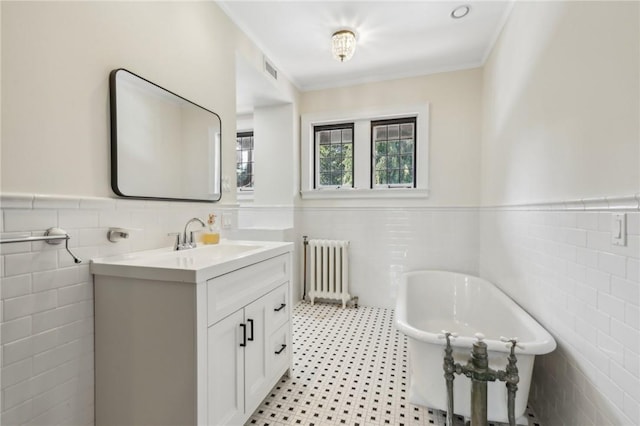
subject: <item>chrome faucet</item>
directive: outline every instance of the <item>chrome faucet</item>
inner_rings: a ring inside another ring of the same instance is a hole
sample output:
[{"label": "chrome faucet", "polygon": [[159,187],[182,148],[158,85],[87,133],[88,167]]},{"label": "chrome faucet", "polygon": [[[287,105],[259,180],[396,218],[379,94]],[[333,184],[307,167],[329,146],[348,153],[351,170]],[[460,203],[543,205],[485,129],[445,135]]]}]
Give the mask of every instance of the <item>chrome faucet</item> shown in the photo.
[{"label": "chrome faucet", "polygon": [[181,235],[179,232],[175,233],[169,233],[168,235],[177,237],[174,244],[174,250],[182,250],[194,248],[198,245],[197,244],[194,238],[194,231],[189,232],[189,239],[187,236],[187,231],[190,224],[194,222],[199,222],[203,228],[207,225],[200,219],[194,217],[187,222]]}]

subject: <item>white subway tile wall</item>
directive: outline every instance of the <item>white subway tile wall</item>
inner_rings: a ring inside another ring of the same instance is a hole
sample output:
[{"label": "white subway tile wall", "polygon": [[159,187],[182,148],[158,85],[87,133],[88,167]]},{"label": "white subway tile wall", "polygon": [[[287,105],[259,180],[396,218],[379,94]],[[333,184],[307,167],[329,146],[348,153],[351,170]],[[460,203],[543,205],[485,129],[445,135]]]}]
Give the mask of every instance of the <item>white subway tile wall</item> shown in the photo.
[{"label": "white subway tile wall", "polygon": [[537,360],[531,394],[532,402],[541,421],[546,424],[581,425],[640,425],[640,326],[638,313],[640,302],[640,213],[632,210],[627,212],[627,246],[611,245],[611,211],[522,211],[505,209],[492,211],[480,210],[480,275],[494,282],[526,309],[553,334],[559,344],[556,351]]},{"label": "white subway tile wall", "polygon": [[[94,425],[93,312],[93,280],[89,270],[89,259],[96,257],[172,245],[172,238],[166,233],[180,231],[191,216],[206,217],[208,213],[227,214],[235,221],[236,209],[198,203],[175,203],[91,198],[80,198],[14,194],[1,196],[0,231],[4,237],[40,235],[49,227],[62,227],[72,236],[68,246],[84,261],[79,265],[75,264],[62,245],[52,245],[42,242],[4,244],[0,246],[0,307],[1,425],[25,424],[40,425],[64,424]],[[106,239],[109,226],[135,228],[129,239],[113,244]]]},{"label": "white subway tile wall", "polygon": [[[398,279],[403,272],[420,269],[444,269],[480,275],[496,283],[549,329],[560,344],[557,351],[538,360],[530,398],[543,424],[595,425],[640,423],[639,339],[640,211],[627,212],[628,246],[611,246],[611,212],[562,210],[534,211],[459,208],[253,207],[238,218],[238,209],[216,205],[87,198],[12,195],[1,196],[0,230],[4,236],[40,235],[51,226],[63,227],[72,237],[69,246],[85,262],[76,266],[63,247],[39,242],[0,245],[0,323],[1,402],[1,424],[93,424],[93,287],[88,265],[89,258],[172,245],[167,233],[181,230],[188,219],[213,212],[230,216],[232,226],[294,226],[297,234],[296,251],[302,256],[302,234],[314,238],[346,239],[351,241],[351,294],[358,296],[362,305],[393,308]],[[130,239],[114,244],[105,238],[109,226],[133,228]],[[301,276],[301,257],[297,258],[295,276]],[[301,282],[294,283],[297,295],[301,297]]]},{"label": "white subway tile wall", "polygon": [[360,305],[393,308],[399,279],[403,272],[425,269],[441,269],[473,274],[477,274],[479,242],[478,225],[478,213],[476,209],[454,208],[305,208],[296,210],[296,229],[300,241],[305,234],[310,238],[349,240],[350,294],[359,297]]}]

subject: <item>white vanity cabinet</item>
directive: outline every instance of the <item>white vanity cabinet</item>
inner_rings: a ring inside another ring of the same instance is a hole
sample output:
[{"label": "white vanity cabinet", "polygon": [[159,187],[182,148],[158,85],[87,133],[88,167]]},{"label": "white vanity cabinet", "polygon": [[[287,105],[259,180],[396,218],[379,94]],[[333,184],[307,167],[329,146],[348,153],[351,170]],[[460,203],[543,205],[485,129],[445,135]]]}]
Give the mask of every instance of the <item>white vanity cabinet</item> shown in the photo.
[{"label": "white vanity cabinet", "polygon": [[[259,405],[269,391],[288,368],[291,354],[288,342],[290,323],[288,319],[288,282],[273,291],[221,320],[208,328],[209,394],[209,424],[216,425],[242,424],[246,419]],[[287,321],[280,326],[271,313],[283,311],[287,308]]]},{"label": "white vanity cabinet", "polygon": [[[135,261],[126,257],[93,260],[91,269],[95,276],[95,327],[96,425],[243,425],[271,389],[291,366],[291,273],[292,243],[261,243],[248,252],[229,248],[234,255],[231,260],[219,261],[214,268],[206,266],[215,249],[197,248],[190,253],[170,255],[164,260]],[[242,253],[241,260],[236,259],[238,250]]]}]

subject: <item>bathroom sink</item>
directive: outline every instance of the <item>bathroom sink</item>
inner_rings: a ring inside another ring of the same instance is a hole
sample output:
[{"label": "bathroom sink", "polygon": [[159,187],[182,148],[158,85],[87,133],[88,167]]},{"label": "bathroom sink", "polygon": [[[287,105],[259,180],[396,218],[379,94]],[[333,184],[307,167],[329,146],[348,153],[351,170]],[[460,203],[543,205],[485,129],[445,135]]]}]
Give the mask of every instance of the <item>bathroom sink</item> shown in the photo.
[{"label": "bathroom sink", "polygon": [[95,274],[165,281],[200,282],[205,277],[218,276],[240,268],[248,264],[262,261],[290,251],[291,243],[259,241],[234,241],[222,240],[220,244],[210,245],[201,245],[192,249],[176,251],[171,248],[164,248],[95,259],[91,261],[91,273]]}]

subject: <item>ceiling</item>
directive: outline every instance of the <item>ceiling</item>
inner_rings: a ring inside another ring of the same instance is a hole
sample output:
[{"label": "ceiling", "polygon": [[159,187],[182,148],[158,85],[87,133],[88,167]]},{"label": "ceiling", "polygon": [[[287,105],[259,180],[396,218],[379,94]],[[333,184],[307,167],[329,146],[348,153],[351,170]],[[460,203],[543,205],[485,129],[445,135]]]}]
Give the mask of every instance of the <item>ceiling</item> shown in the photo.
[{"label": "ceiling", "polygon": [[[306,0],[288,1],[248,1],[231,0],[218,2],[234,22],[246,33],[283,75],[303,91],[351,85],[371,81],[385,80],[476,67],[483,64],[510,10],[511,1],[450,0],[446,1],[310,1]],[[353,59],[342,64],[331,56],[330,37],[336,31],[345,28],[356,30],[357,46]],[[470,13],[462,19],[451,19],[451,11],[461,5],[470,5]],[[251,87],[243,89],[251,92]]]}]

